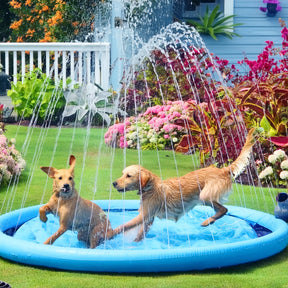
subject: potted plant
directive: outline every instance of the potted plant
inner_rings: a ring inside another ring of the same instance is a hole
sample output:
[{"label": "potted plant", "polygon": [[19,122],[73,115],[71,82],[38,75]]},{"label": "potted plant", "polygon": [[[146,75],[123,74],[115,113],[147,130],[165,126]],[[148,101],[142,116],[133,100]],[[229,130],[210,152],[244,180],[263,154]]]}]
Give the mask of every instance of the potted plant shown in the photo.
[{"label": "potted plant", "polygon": [[262,0],[264,1],[262,2],[267,4],[266,7],[260,7],[260,10],[263,12],[267,12],[267,16],[275,16],[279,10],[280,12],[281,10],[280,1],[278,0]]},{"label": "potted plant", "polygon": [[221,12],[220,10],[219,12],[219,5],[217,5],[210,13],[208,5],[206,8],[206,11],[204,17],[199,16],[201,23],[198,22],[193,20],[188,20],[185,22],[189,25],[194,26],[196,30],[200,33],[210,35],[213,39],[217,40],[216,34],[222,34],[231,39],[234,35],[240,37],[240,35],[234,32],[233,29],[234,27],[242,25],[242,23],[231,23],[230,20],[236,15],[223,16]]}]

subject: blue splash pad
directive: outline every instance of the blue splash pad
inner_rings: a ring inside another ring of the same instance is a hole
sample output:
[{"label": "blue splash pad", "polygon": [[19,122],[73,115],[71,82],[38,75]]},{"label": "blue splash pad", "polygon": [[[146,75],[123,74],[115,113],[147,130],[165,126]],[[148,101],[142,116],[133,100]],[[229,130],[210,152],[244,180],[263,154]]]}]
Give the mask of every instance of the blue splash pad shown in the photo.
[{"label": "blue splash pad", "polygon": [[[96,248],[99,249],[119,250],[167,249],[197,247],[204,247],[237,242],[258,238],[256,233],[249,223],[241,219],[227,215],[215,222],[214,224],[207,227],[201,227],[201,223],[207,218],[215,214],[211,207],[198,206],[185,215],[176,223],[169,220],[161,220],[156,218],[145,240],[138,243],[134,242],[138,229],[136,228],[124,234],[121,234]],[[46,223],[44,223],[37,217],[30,220],[25,223],[18,229],[14,235],[14,239],[25,240],[40,244],[57,231],[59,227],[59,219],[50,214]],[[80,248],[87,248],[85,243],[77,240],[77,232],[68,231],[57,239],[53,245],[61,247]],[[125,223],[139,214],[135,210],[117,211],[113,210],[109,212],[109,218],[113,228]]]},{"label": "blue splash pad", "polygon": [[[288,245],[288,229],[286,223],[269,214],[249,209],[232,206],[227,206],[229,214],[210,226],[205,228],[200,226],[203,220],[214,212],[206,207],[198,207],[183,218],[177,223],[157,219],[143,242],[137,243],[132,242],[137,231],[133,231],[125,235],[120,235],[95,249],[84,249],[83,243],[79,243],[77,236],[74,232],[67,232],[61,237],[68,237],[71,247],[61,246],[60,239],[53,246],[40,244],[54,231],[48,231],[53,226],[39,222],[38,216],[39,205],[7,213],[0,216],[0,256],[13,261],[35,266],[42,266],[57,269],[76,271],[99,272],[114,272],[125,273],[183,271],[200,270],[211,268],[218,268],[251,262],[266,258],[276,254],[283,250]],[[137,210],[139,206],[139,201],[128,200],[114,201],[103,200],[96,203],[104,209],[115,212],[116,216],[115,222],[111,218],[113,227],[117,226],[135,215],[129,215],[128,210]],[[24,230],[24,226],[29,220],[38,222],[42,230],[48,229],[44,237],[40,239],[35,236],[39,231],[39,225],[26,240],[7,235],[7,231],[12,232],[15,226]],[[58,229],[57,221],[50,219],[55,224],[54,229]],[[239,235],[244,238],[239,242]],[[241,230],[235,229],[239,224]],[[224,227],[227,234],[223,234]],[[255,236],[260,233],[262,237]],[[197,228],[193,224],[195,220]],[[109,218],[114,216],[109,214]],[[154,240],[158,240],[153,245]]]}]

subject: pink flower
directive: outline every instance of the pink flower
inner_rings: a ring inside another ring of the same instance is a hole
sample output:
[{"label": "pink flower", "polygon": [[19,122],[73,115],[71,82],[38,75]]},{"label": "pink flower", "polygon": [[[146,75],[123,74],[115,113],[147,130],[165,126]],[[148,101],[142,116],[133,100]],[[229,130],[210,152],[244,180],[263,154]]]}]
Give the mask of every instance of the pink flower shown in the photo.
[{"label": "pink flower", "polygon": [[121,138],[120,136],[119,147],[122,148],[127,148],[128,146],[127,142],[124,136],[122,136]]},{"label": "pink flower", "polygon": [[7,144],[7,139],[5,135],[0,135],[0,145],[4,145]]},{"label": "pink flower", "polygon": [[4,148],[5,149],[2,149],[1,153],[5,155],[8,155],[8,151]]},{"label": "pink flower", "polygon": [[181,114],[180,113],[175,111],[174,113],[173,111],[173,118],[177,118],[181,117]]}]

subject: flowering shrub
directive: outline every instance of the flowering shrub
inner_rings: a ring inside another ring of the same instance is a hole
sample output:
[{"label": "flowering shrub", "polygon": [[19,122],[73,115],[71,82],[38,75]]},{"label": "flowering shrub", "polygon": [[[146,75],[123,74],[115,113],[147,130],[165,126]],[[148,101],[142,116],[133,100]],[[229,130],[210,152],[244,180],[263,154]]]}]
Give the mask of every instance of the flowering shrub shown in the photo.
[{"label": "flowering shrub", "polygon": [[283,149],[275,150],[273,154],[269,155],[267,161],[271,164],[261,171],[264,165],[261,165],[262,163],[257,162],[259,171],[260,171],[259,178],[262,182],[262,183],[266,184],[267,180],[271,181],[274,186],[277,187],[287,187],[288,179],[288,157]]},{"label": "flowering shrub", "polygon": [[175,148],[177,152],[190,153],[194,153],[197,149],[200,153],[200,160],[202,165],[208,165],[216,162],[221,165],[237,157],[240,152],[243,145],[242,135],[244,134],[245,124],[238,119],[237,128],[234,120],[233,107],[228,99],[224,100],[219,100],[209,103],[205,102],[198,104],[195,100],[183,101],[168,101],[166,105],[158,105],[148,108],[145,113],[141,114],[136,118],[132,116],[122,123],[118,123],[110,127],[105,135],[105,143],[110,146],[124,148],[136,148],[140,147],[144,150],[149,149],[170,149]]},{"label": "flowering shrub", "polygon": [[105,143],[110,146],[124,148],[124,147],[131,148],[135,148],[140,147],[144,150],[156,149],[171,149],[175,143],[179,142],[180,138],[185,134],[185,128],[179,125],[174,124],[174,120],[183,117],[183,115],[190,113],[188,110],[189,105],[188,102],[176,101],[168,101],[166,105],[158,105],[148,108],[144,114],[141,114],[137,117],[131,116],[122,123],[118,123],[110,126],[105,136]]},{"label": "flowering shrub", "polygon": [[[243,75],[238,74],[237,77],[234,77],[233,82],[239,82],[260,80],[261,82],[265,82],[267,78],[274,74],[278,74],[284,78],[288,78],[285,76],[288,71],[288,30],[285,21],[279,19],[280,23],[282,27],[281,33],[282,41],[282,47],[280,48],[274,47],[273,41],[266,40],[265,43],[267,44],[263,51],[259,54],[256,60],[250,60],[246,57],[243,61],[238,61],[244,68],[248,72]],[[284,75],[280,75],[280,74],[284,72]]]},{"label": "flowering shrub", "polygon": [[69,41],[75,39],[77,35],[86,35],[93,30],[94,9],[90,8],[97,6],[97,1],[87,0],[80,1],[73,0],[69,1],[57,0],[44,0],[40,1],[36,0],[12,0],[9,2],[12,11],[16,16],[15,21],[9,26],[12,30],[11,40],[19,42],[42,42]]},{"label": "flowering shrub", "polygon": [[20,152],[18,152],[15,148],[15,139],[8,140],[6,136],[3,134],[3,130],[1,130],[0,133],[0,185],[3,184],[1,185],[8,183],[12,177],[20,175],[22,171],[25,167],[25,161],[22,157]]},{"label": "flowering shrub", "polygon": [[[135,114],[135,107],[139,108],[137,112],[143,112],[152,104],[156,105],[163,104],[163,102],[179,100],[179,95],[181,95],[181,100],[188,101],[193,94],[198,102],[209,101],[210,98],[215,96],[217,91],[215,81],[211,75],[211,70],[215,68],[210,56],[204,48],[199,48],[192,46],[186,49],[172,45],[168,45],[164,50],[153,50],[149,56],[144,61],[141,67],[145,67],[136,71],[133,78],[130,83],[126,84],[128,87],[123,87],[121,95],[121,102],[130,116]],[[220,59],[217,60],[222,63]]]}]

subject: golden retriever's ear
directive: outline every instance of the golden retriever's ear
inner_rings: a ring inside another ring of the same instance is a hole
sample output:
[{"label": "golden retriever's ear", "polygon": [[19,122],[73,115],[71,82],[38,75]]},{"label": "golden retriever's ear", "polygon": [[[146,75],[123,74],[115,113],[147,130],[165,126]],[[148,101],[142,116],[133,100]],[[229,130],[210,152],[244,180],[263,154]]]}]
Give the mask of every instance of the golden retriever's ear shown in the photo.
[{"label": "golden retriever's ear", "polygon": [[70,155],[69,163],[70,167],[69,169],[73,172],[75,167],[76,161],[76,159],[74,155]]},{"label": "golden retriever's ear", "polygon": [[150,173],[149,175],[148,171],[144,170],[141,170],[140,173],[140,180],[141,188],[144,188],[145,187],[147,183],[150,178]]},{"label": "golden retriever's ear", "polygon": [[57,170],[58,169],[56,169],[52,167],[45,167],[41,166],[40,169],[46,173],[50,178],[54,178],[55,174]]}]

